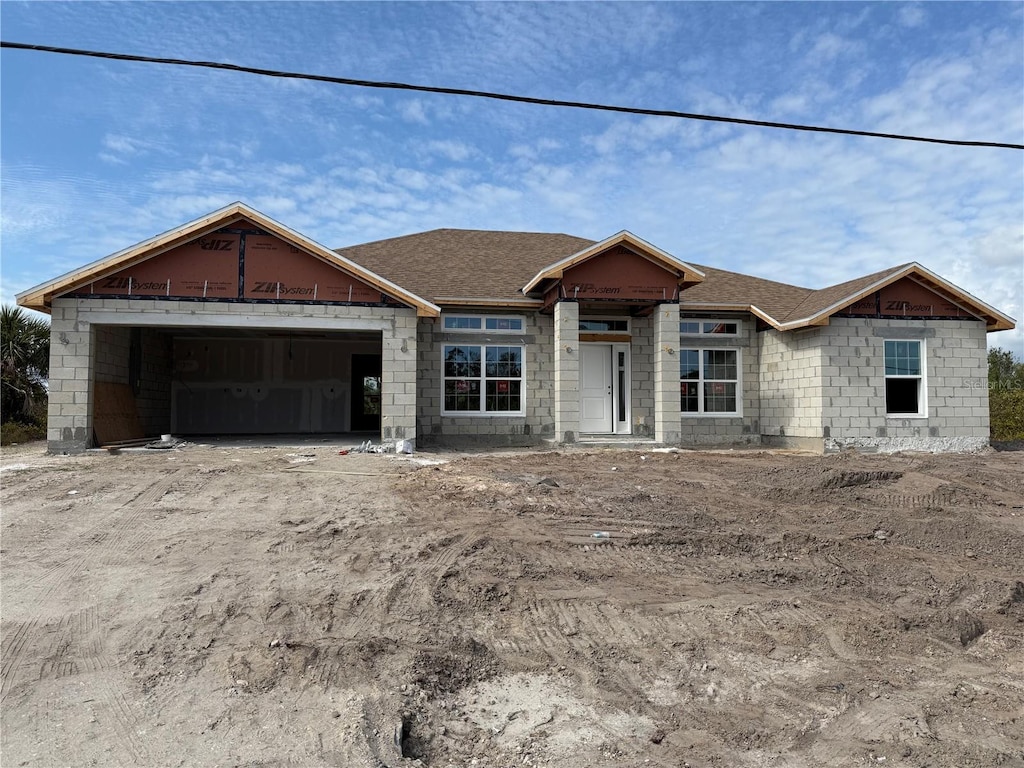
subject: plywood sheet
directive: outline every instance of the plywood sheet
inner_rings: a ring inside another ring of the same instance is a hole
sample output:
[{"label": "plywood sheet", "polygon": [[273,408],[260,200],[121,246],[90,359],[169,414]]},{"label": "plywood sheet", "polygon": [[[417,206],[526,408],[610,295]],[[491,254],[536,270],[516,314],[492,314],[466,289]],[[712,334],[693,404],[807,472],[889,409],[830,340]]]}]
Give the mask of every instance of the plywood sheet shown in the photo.
[{"label": "plywood sheet", "polygon": [[110,382],[95,382],[93,428],[98,444],[102,446],[109,443],[143,438],[145,435],[138,414],[135,398],[130,385]]}]

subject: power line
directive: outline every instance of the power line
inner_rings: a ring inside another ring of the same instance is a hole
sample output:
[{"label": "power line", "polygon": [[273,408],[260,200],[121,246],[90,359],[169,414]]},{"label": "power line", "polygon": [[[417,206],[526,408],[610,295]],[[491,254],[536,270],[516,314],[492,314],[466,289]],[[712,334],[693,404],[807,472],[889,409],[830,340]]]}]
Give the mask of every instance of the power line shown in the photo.
[{"label": "power line", "polygon": [[887,133],[759,120],[666,110],[660,110],[522,96],[494,92],[380,81],[363,80],[258,68],[233,64],[84,50],[4,41],[0,41],[0,47],[115,60],[226,70],[279,78],[307,80],[360,87],[445,94],[540,105],[641,115],[666,117],[809,132],[857,136],[960,146],[986,147],[1024,150],[1024,144],[1001,142],[960,140]]}]

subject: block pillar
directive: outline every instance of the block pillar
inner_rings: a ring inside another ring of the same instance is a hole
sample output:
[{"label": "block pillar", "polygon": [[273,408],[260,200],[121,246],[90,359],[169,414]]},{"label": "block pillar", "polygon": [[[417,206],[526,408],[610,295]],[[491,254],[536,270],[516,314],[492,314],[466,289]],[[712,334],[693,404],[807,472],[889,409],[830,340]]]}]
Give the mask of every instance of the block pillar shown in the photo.
[{"label": "block pillar", "polygon": [[654,350],[653,358],[654,362],[653,383],[655,404],[655,439],[662,444],[678,444],[681,440],[680,364],[679,359],[679,304],[662,304],[657,307],[652,317]]},{"label": "block pillar", "polygon": [[555,435],[557,441],[563,443],[574,443],[578,437],[580,418],[580,376],[579,305],[571,301],[559,301],[554,306],[554,401]]},{"label": "block pillar", "polygon": [[74,300],[58,299],[53,302],[50,327],[50,354],[47,432],[47,448],[50,453],[58,454],[83,452],[91,446],[93,429],[94,369],[95,349],[93,329],[89,323],[78,320],[77,304]]},{"label": "block pillar", "polygon": [[381,417],[381,441],[409,440],[415,448],[416,428],[417,341],[417,318],[414,310],[397,310],[390,330],[383,331],[382,346]]}]

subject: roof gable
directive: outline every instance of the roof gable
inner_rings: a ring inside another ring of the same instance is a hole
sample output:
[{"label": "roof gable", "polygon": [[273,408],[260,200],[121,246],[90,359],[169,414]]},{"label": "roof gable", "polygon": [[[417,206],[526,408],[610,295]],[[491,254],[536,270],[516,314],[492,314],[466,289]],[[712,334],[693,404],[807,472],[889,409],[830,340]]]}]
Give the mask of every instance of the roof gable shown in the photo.
[{"label": "roof gable", "polygon": [[398,302],[416,308],[419,315],[434,316],[441,312],[437,306],[239,202],[35,287],[16,296],[20,305],[47,312],[54,297],[61,295],[139,295],[190,298],[294,299],[356,303]]},{"label": "roof gable", "polygon": [[656,247],[627,231],[622,231],[604,240],[593,244],[544,267],[522,288],[522,293],[527,295],[543,291],[549,281],[560,280],[566,276],[566,272],[596,257],[612,250],[617,246],[623,246],[629,251],[642,257],[668,271],[677,273],[679,282],[694,284],[702,282],[704,278],[703,272]]},{"label": "roof gable", "polygon": [[880,308],[876,315],[882,317],[933,317],[937,318],[975,317],[985,321],[988,331],[1008,330],[1016,327],[1013,319],[917,263],[914,262],[815,291],[783,317],[768,321],[781,330],[827,324],[830,317],[844,310],[849,310],[867,298],[879,293],[879,300],[884,296],[889,301],[921,305],[915,311],[899,308]]}]

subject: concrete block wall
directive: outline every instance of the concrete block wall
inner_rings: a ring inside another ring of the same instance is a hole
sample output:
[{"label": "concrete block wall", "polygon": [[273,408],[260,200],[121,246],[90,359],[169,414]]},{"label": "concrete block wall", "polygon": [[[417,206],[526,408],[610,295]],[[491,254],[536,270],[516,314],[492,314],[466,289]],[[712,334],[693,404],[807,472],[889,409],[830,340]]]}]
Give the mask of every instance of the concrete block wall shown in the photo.
[{"label": "concrete block wall", "polygon": [[390,328],[382,333],[381,420],[381,436],[383,441],[403,439],[415,443],[417,436],[416,422],[417,406],[417,319],[415,310],[391,310]]},{"label": "concrete block wall", "polygon": [[823,351],[821,327],[784,332],[768,329],[758,334],[760,365],[760,427],[762,442],[818,450],[823,447],[822,384]]},{"label": "concrete block wall", "polygon": [[[826,450],[838,450],[848,447],[886,452],[899,450],[960,451],[978,450],[989,445],[989,427],[986,330],[984,322],[965,320],[889,320],[846,318],[833,318],[829,326],[819,330],[825,359],[822,370],[823,390],[823,423],[827,431],[824,442]],[[925,360],[927,417],[922,418],[887,417],[885,411],[884,344],[885,339],[912,339],[922,341]]]},{"label": "concrete block wall", "polygon": [[51,338],[50,353],[47,438],[50,452],[60,453],[84,450],[90,443],[92,435],[93,367],[93,329],[88,322],[80,321],[73,301],[57,299],[53,304],[50,327]]},{"label": "concrete block wall", "polygon": [[129,384],[129,364],[131,340],[131,328],[123,326],[99,326],[94,329],[95,349],[95,381]]},{"label": "concrete block wall", "polygon": [[[120,338],[121,328],[139,327],[157,333],[166,326],[292,330],[380,330],[383,336],[382,437],[416,439],[416,310],[403,308],[257,303],[190,302],[156,299],[60,298],[53,301],[51,323],[50,406],[48,416],[48,447],[51,452],[80,452],[92,444],[93,383],[97,375],[97,355],[103,358],[102,343],[106,330],[95,336],[100,328],[118,327],[115,337]],[[110,376],[117,368],[116,363],[102,362]],[[158,388],[161,374],[154,373],[154,388]]]},{"label": "concrete block wall", "polygon": [[554,306],[553,329],[554,344],[553,355],[553,393],[555,416],[554,438],[559,442],[570,443],[575,442],[579,434],[580,418],[580,390],[579,385],[581,358],[579,335],[579,304],[568,301],[559,301]]},{"label": "concrete block wall", "polygon": [[136,403],[143,429],[147,435],[163,434],[169,431],[171,414],[171,398],[173,374],[173,352],[170,334],[147,328],[141,330],[141,345],[142,353],[139,391],[136,395]]},{"label": "concrete block wall", "polygon": [[664,304],[655,308],[651,318],[653,345],[652,352],[654,365],[652,387],[655,403],[655,439],[662,444],[678,444],[681,438],[680,427],[681,400],[680,396],[679,331],[679,304]]},{"label": "concrete block wall", "polygon": [[[721,318],[740,323],[739,333],[736,337],[711,335],[691,336],[680,336],[679,349],[735,348],[740,350],[742,397],[742,416],[736,417],[722,416],[695,416],[684,413],[680,415],[680,443],[684,445],[756,445],[761,442],[760,425],[760,339],[752,316]],[[708,315],[701,315],[701,319],[707,319]]]},{"label": "concrete block wall", "polygon": [[[417,426],[420,444],[424,446],[529,446],[554,437],[555,425],[552,372],[553,368],[553,317],[536,313],[523,313],[525,324],[523,334],[444,331],[441,318],[421,318],[418,324],[417,381]],[[443,368],[443,346],[458,343],[475,344],[522,345],[524,349],[524,381],[525,391],[524,416],[481,415],[442,416]],[[508,311],[469,311],[455,313],[462,315],[517,315]]]},{"label": "concrete block wall", "polygon": [[631,395],[631,403],[632,435],[640,437],[656,438],[656,421],[654,384],[655,368],[654,345],[654,327],[651,316],[630,318],[630,327],[631,335],[630,352],[631,368],[630,373],[632,390]]}]

